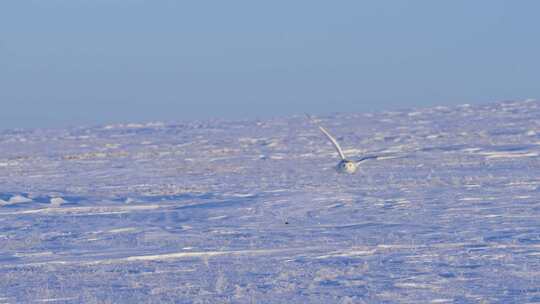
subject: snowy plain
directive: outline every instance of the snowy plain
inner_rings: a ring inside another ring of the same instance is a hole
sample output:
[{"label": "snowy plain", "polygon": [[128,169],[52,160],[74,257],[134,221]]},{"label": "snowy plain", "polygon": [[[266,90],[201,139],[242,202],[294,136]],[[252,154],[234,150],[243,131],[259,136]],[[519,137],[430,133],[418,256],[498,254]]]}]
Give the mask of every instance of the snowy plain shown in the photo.
[{"label": "snowy plain", "polygon": [[52,130],[41,129],[0,131],[0,303],[540,303],[540,102],[531,100],[472,106],[439,107],[375,113],[336,114],[315,117],[315,121],[331,131],[351,158],[370,154],[385,155],[382,159],[363,162],[355,175],[338,174],[333,168],[339,160],[333,147],[304,115],[274,119],[237,121],[215,120],[202,122],[125,124]]}]

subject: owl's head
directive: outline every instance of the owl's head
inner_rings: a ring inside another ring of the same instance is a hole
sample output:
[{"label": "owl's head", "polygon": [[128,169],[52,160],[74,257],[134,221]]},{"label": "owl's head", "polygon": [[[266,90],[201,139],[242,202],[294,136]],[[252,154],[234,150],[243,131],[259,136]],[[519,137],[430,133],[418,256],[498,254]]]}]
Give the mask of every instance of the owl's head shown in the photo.
[{"label": "owl's head", "polygon": [[357,165],[355,162],[348,160],[342,160],[337,166],[337,168],[338,172],[342,173],[346,173],[350,174],[355,173],[357,169]]}]

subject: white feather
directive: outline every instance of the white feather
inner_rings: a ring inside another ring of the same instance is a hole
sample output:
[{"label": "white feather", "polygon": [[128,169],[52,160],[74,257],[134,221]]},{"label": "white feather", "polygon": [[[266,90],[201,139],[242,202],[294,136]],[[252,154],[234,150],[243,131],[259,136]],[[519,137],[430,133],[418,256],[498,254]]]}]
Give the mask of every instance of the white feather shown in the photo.
[{"label": "white feather", "polygon": [[331,136],[327,130],[326,130],[321,126],[319,126],[319,128],[332,143],[335,148],[337,151],[341,159],[344,160],[346,159],[344,154],[338,142]]}]

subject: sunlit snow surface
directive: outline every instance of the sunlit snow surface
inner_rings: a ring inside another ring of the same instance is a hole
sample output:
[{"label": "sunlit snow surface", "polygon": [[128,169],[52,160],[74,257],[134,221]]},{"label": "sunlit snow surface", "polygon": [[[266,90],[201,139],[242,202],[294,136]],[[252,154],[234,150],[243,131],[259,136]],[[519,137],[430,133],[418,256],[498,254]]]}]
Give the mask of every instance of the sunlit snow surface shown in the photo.
[{"label": "sunlit snow surface", "polygon": [[0,131],[0,303],[22,303],[26,302],[83,303],[539,303],[540,295],[540,102],[528,101],[475,106],[442,107],[367,114],[363,113],[320,116],[314,119],[335,135],[350,158],[371,154],[385,155],[382,160],[365,161],[356,175],[340,175],[333,169],[339,160],[334,149],[315,126],[303,116],[257,121],[218,121],[169,124],[129,124],[59,130]]}]

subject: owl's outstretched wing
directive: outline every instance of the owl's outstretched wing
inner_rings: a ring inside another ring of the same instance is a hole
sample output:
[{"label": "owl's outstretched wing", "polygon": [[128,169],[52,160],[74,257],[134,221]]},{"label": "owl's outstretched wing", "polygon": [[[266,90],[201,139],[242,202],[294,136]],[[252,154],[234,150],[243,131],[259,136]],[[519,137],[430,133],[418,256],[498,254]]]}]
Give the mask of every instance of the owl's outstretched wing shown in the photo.
[{"label": "owl's outstretched wing", "polygon": [[328,131],[321,126],[319,126],[319,128],[332,143],[339,155],[342,160],[345,160],[345,156],[338,142],[330,135]]},{"label": "owl's outstretched wing", "polygon": [[375,155],[368,155],[361,158],[357,160],[354,160],[356,164],[358,164],[364,161],[373,159],[380,160],[396,159],[401,158],[406,158],[410,156],[408,154],[388,153],[379,153]]},{"label": "owl's outstretched wing", "polygon": [[372,159],[376,159],[380,157],[376,155],[370,155],[372,156],[367,156],[363,157],[358,160],[355,160],[355,163],[358,164],[364,161]]}]

